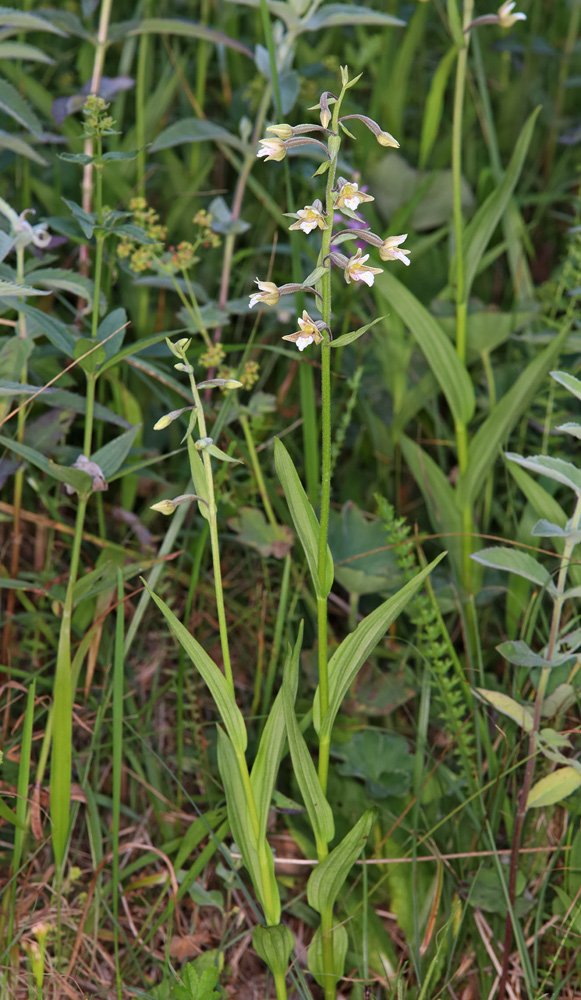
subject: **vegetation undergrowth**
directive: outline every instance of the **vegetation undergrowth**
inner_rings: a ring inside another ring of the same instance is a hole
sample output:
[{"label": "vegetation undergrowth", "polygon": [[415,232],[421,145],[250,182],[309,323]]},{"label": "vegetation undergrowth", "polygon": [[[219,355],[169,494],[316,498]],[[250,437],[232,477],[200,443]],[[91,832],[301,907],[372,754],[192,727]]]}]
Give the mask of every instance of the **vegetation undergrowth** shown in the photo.
[{"label": "vegetation undergrowth", "polygon": [[182,1000],[265,997],[441,999],[577,997],[580,977],[581,777],[578,750],[581,472],[578,467],[581,246],[575,68],[581,12],[579,0],[527,0],[488,7],[480,0],[348,4],[308,0],[216,2],[69,0],[53,9],[25,0],[20,9],[0,8],[0,429],[2,646],[0,993],[3,998],[102,996]]}]

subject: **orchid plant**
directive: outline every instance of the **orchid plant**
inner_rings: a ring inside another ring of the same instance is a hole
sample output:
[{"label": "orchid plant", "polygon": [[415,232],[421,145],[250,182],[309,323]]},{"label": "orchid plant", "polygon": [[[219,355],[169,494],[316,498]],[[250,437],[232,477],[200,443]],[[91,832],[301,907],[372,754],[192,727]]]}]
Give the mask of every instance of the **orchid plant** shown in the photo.
[{"label": "orchid plant", "polygon": [[[380,237],[367,228],[348,228],[333,234],[334,216],[338,213],[352,221],[359,206],[374,199],[357,185],[336,174],[343,135],[351,136],[345,121],[356,118],[372,131],[381,146],[398,148],[398,142],[369,118],[361,114],[340,116],[345,93],[356,83],[342,67],[340,94],[323,93],[317,106],[321,124],[278,124],[267,127],[273,137],[260,140],[259,157],[280,162],[295,148],[321,149],[325,156],[315,175],[326,175],[326,195],[292,214],[291,230],[321,234],[317,266],[303,282],[280,285],[256,278],[257,290],[250,296],[250,305],[275,306],[282,296],[301,290],[315,298],[322,316],[314,319],[305,308],[296,332],[282,336],[302,351],[313,345],[321,350],[322,396],[322,459],[320,521],[310,503],[291,458],[281,441],[275,440],[275,465],[307,563],[317,603],[318,645],[318,685],[312,705],[312,718],[318,744],[316,765],[296,715],[295,706],[303,625],[286,655],[282,685],[271,707],[252,766],[246,761],[247,729],[236,699],[221,579],[216,501],[211,460],[233,461],[215,445],[206,424],[199,389],[221,384],[219,379],[197,384],[193,365],[186,359],[190,341],[167,343],[177,359],[176,369],[188,375],[193,400],[186,437],[195,494],[184,494],[156,506],[163,513],[172,513],[178,504],[195,500],[209,524],[223,663],[222,671],[157,594],[152,597],[209,688],[224,726],[218,728],[218,763],[225,790],[230,827],[264,914],[264,924],[254,929],[253,946],[272,971],[279,1000],[286,998],[286,980],[294,940],[290,929],[281,922],[282,909],[275,873],[275,860],[266,835],[268,815],[279,767],[287,748],[312,829],[318,861],[307,883],[307,901],[320,915],[320,923],[308,952],[309,970],[323,989],[325,1000],[333,1000],[344,969],[348,939],[346,926],[334,917],[337,897],[375,822],[375,812],[369,809],[340,843],[330,850],[334,835],[333,807],[326,797],[332,729],[344,697],[370,653],[436,563],[432,563],[357,625],[328,658],[328,597],[333,584],[334,570],[328,539],[332,460],[331,435],[331,349],[348,344],[364,334],[378,320],[333,339],[332,274],[339,269],[347,283],[372,285],[381,268],[372,266],[359,246],[351,257],[331,248],[349,240],[362,241],[378,251],[381,260],[409,262],[404,235]],[[171,413],[156,426],[166,426]]]}]

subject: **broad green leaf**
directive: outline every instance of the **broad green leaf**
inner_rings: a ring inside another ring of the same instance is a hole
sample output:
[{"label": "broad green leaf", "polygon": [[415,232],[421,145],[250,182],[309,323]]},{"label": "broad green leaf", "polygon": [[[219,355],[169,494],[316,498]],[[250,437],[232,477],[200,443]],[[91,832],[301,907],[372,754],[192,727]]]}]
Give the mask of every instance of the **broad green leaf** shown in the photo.
[{"label": "broad green leaf", "polygon": [[468,507],[473,506],[497,457],[500,447],[521,415],[530,404],[543,381],[551,364],[564,342],[567,330],[563,330],[546,349],[530,362],[515,383],[496,405],[488,417],[480,427],[470,443],[467,469],[458,482],[458,505]]},{"label": "broad green leaf", "polygon": [[306,742],[301,732],[296,718],[294,702],[291,691],[291,681],[285,678],[282,689],[284,714],[286,731],[294,772],[309,818],[316,842],[318,854],[334,837],[334,825],[333,814],[320,783],[316,769]]},{"label": "broad green leaf", "polygon": [[529,668],[535,668],[554,667],[559,666],[576,656],[575,652],[553,653],[551,659],[547,659],[542,653],[537,653],[532,650],[524,640],[510,640],[499,644],[496,648],[499,653],[511,663]]},{"label": "broad green leaf", "polygon": [[35,136],[39,138],[42,136],[43,128],[41,123],[36,114],[24,99],[14,87],[4,79],[0,79],[0,111],[2,111],[17,121]]},{"label": "broad green leaf", "polygon": [[205,470],[202,458],[194,443],[190,433],[187,439],[187,444],[190,467],[196,494],[204,500],[204,503],[198,503],[198,508],[203,517],[208,519],[209,503],[209,493]]},{"label": "broad green leaf", "polygon": [[570,391],[577,399],[581,400],[581,381],[567,372],[559,371],[550,372],[551,377],[561,385]]},{"label": "broad green leaf", "polygon": [[285,976],[287,971],[291,954],[294,947],[294,938],[290,928],[281,924],[271,926],[257,926],[253,932],[252,941],[254,949],[266,964],[273,974],[277,976]]},{"label": "broad green leaf", "polygon": [[67,292],[84,299],[92,304],[94,296],[94,284],[92,280],[86,277],[64,269],[45,268],[32,271],[29,276],[36,286],[40,286],[53,290],[59,290]]},{"label": "broad green leaf", "polygon": [[345,925],[338,922],[331,930],[333,953],[333,975],[331,976],[324,971],[324,964],[321,925],[316,929],[315,934],[308,948],[307,955],[307,963],[309,971],[320,987],[329,990],[329,979],[335,985],[344,975],[346,957],[348,949],[349,937]]},{"label": "broad green leaf", "polygon": [[544,475],[571,488],[577,495],[581,497],[581,471],[571,463],[549,456],[533,456],[528,458],[512,453],[506,453],[506,458],[528,470]]},{"label": "broad green leaf", "polygon": [[103,472],[105,479],[110,480],[120,468],[130,451],[136,436],[141,429],[141,425],[135,425],[125,432],[109,442],[93,454],[91,456],[91,461],[95,462],[99,465]]},{"label": "broad green leaf", "polygon": [[577,790],[581,785],[581,773],[571,765],[558,769],[534,784],[529,793],[526,804],[526,808],[541,808],[556,804]]},{"label": "broad green leaf", "polygon": [[4,7],[0,7],[0,28],[9,28],[27,31],[44,31],[54,33],[66,37],[66,32],[58,27],[52,24],[41,16],[20,10]]},{"label": "broad green leaf", "polygon": [[420,143],[419,164],[419,169],[425,169],[428,160],[439,131],[443,109],[444,97],[450,72],[455,61],[458,50],[454,46],[442,57],[434,74],[426,100],[425,105]]},{"label": "broad green leaf", "polygon": [[392,15],[367,8],[358,4],[340,3],[331,3],[319,8],[303,25],[301,31],[306,32],[334,26],[338,26],[343,28],[347,25],[366,25],[402,27],[407,23]]},{"label": "broad green leaf", "polygon": [[551,718],[566,711],[574,705],[577,697],[575,688],[570,683],[564,683],[557,686],[553,692],[548,696],[544,698],[542,705],[542,716],[545,718]]},{"label": "broad green leaf", "polygon": [[343,839],[319,865],[312,871],[307,884],[307,902],[320,914],[331,911],[353,865],[363,849],[377,816],[375,808],[365,812],[355,825]]},{"label": "broad green leaf", "polygon": [[414,441],[403,434],[399,441],[406,463],[424,497],[434,531],[444,533],[443,541],[447,548],[456,573],[460,574],[462,555],[462,518],[456,502],[456,495],[444,473],[430,455]]},{"label": "broad green leaf", "polygon": [[545,519],[540,519],[531,530],[531,534],[535,537],[556,537],[564,539],[573,538],[577,541],[581,541],[581,532],[570,528],[563,528]]},{"label": "broad green leaf", "polygon": [[157,606],[162,612],[172,632],[203,678],[211,693],[224,725],[236,751],[243,754],[247,744],[246,728],[243,717],[236,703],[234,695],[224,675],[198,642],[189,632],[165,603],[151,590],[146,581],[142,582]]},{"label": "broad green leaf", "polygon": [[[507,207],[520,175],[532,137],[537,117],[540,111],[540,105],[532,113],[527,120],[515,144],[511,159],[501,182],[479,208],[466,228],[464,238],[465,278],[464,296],[467,301],[480,263],[487,246]],[[452,261],[450,274],[454,274],[454,262]]]},{"label": "broad green leaf", "polygon": [[386,270],[382,275],[377,276],[377,284],[381,293],[395,310],[409,329],[423,353],[445,396],[455,421],[468,424],[474,414],[475,404],[474,391],[470,377],[449,339],[432,315],[406,287]]},{"label": "broad green leaf", "polygon": [[41,156],[32,145],[21,137],[16,135],[10,134],[4,131],[0,130],[0,149],[7,149],[36,163],[40,166],[47,167],[49,162]]},{"label": "broad green leaf", "polygon": [[533,713],[529,707],[520,704],[504,693],[492,690],[477,688],[477,692],[481,698],[491,705],[498,711],[507,716],[517,723],[526,732],[531,733],[533,726]]},{"label": "broad green leaf", "polygon": [[329,346],[334,348],[343,347],[353,342],[358,339],[376,324],[386,318],[382,316],[376,318],[371,322],[355,330],[341,335],[336,339],[330,341]]},{"label": "broad green leaf", "polygon": [[127,314],[125,309],[121,307],[113,310],[100,322],[97,332],[97,339],[102,342],[107,360],[115,356],[121,349],[125,335],[127,326]]},{"label": "broad green leaf", "polygon": [[[34,307],[25,303],[19,305],[19,310],[34,323],[32,331],[33,335],[36,329],[41,331],[51,343],[70,358],[74,356],[74,347],[76,340],[66,325],[56,318]],[[50,293],[37,291],[36,294],[48,294]]]},{"label": "broad green leaf", "polygon": [[99,342],[87,337],[82,337],[75,342],[73,354],[74,358],[78,363],[80,368],[87,374],[92,375],[95,373],[98,366],[105,361],[106,357],[105,349],[99,343]]},{"label": "broad green leaf", "polygon": [[470,557],[484,566],[513,573],[531,581],[542,588],[546,588],[552,596],[556,596],[556,588],[552,581],[549,571],[530,554],[519,549],[499,546],[481,550]]},{"label": "broad green leaf", "polygon": [[[251,785],[259,818],[260,826],[259,838],[266,837],[266,826],[278,770],[285,750],[286,738],[283,693],[282,688],[277,695],[265,725],[250,776]],[[299,659],[302,646],[303,622],[301,622],[294,649],[288,648],[284,669],[284,674],[289,694],[294,705],[297,690]]]},{"label": "broad green leaf", "polygon": [[574,422],[567,422],[567,423],[560,425],[555,428],[556,431],[569,434],[570,435],[577,439],[581,439],[581,424]]},{"label": "broad green leaf", "polygon": [[302,485],[292,461],[285,447],[279,439],[275,437],[275,465],[277,474],[283,488],[295,528],[303,546],[309,567],[314,588],[318,596],[326,597],[330,591],[333,583],[333,564],[330,550],[327,545],[327,557],[325,587],[321,592],[318,570],[319,523]]},{"label": "broad green leaf", "polygon": [[149,148],[153,152],[183,144],[210,141],[223,143],[233,147],[241,152],[248,153],[248,147],[240,138],[221,126],[205,120],[194,118],[186,118],[172,124],[160,133]]},{"label": "broad green leaf", "polygon": [[329,708],[324,720],[320,716],[320,691],[316,691],[313,709],[313,720],[315,728],[321,739],[330,739],[332,726],[346,693],[355,679],[361,667],[392,623],[398,616],[412,596],[418,591],[427,577],[447,553],[442,553],[394,595],[369,614],[342,642],[329,661]]},{"label": "broad green leaf", "polygon": [[169,18],[146,18],[140,21],[126,22],[111,26],[109,33],[109,39],[122,39],[128,36],[143,34],[168,34],[208,41],[219,46],[231,47],[252,59],[252,52],[240,42],[226,34],[196,22],[185,20]]},{"label": "broad green leaf", "polygon": [[53,478],[72,487],[80,493],[85,493],[91,490],[92,481],[90,476],[85,472],[74,468],[61,466],[53,462],[46,456],[35,449],[0,435],[0,444],[8,448],[13,452],[43,471]]}]

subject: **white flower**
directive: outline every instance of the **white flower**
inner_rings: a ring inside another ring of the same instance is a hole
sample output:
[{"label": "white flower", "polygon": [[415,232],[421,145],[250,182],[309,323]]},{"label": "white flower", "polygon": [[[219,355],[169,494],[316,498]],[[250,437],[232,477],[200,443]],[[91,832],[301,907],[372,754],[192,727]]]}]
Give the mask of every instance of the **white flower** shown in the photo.
[{"label": "white flower", "polygon": [[285,158],[287,150],[284,142],[278,138],[270,138],[268,139],[262,139],[258,142],[265,148],[260,149],[257,154],[257,157],[264,157],[268,160],[273,160],[280,161]]},{"label": "white flower", "polygon": [[306,235],[317,228],[323,230],[328,228],[326,221],[322,212],[322,203],[317,199],[313,205],[308,205],[303,209],[297,211],[298,220],[289,227],[289,230],[302,230]]},{"label": "white flower", "polygon": [[408,257],[410,251],[405,249],[399,249],[399,247],[407,238],[407,234],[389,237],[380,245],[379,253],[382,260],[399,260],[407,266],[411,263]]},{"label": "white flower", "polygon": [[526,20],[526,15],[520,12],[512,13],[513,10],[516,5],[516,0],[507,0],[507,2],[503,3],[498,9],[497,13],[499,25],[503,28],[509,28],[513,26],[513,24],[519,20]]},{"label": "white flower", "polygon": [[323,338],[322,334],[316,322],[311,318],[306,310],[304,310],[302,318],[298,318],[298,323],[300,330],[292,334],[283,336],[283,339],[295,343],[301,353],[307,346],[313,343],[320,344]]},{"label": "white flower", "polygon": [[383,273],[382,269],[372,267],[365,264],[369,257],[369,253],[363,256],[359,247],[356,254],[349,259],[344,269],[344,274],[346,282],[357,281],[362,281],[370,287],[374,284],[375,274]]},{"label": "white flower", "polygon": [[251,295],[250,300],[249,309],[259,302],[263,302],[267,305],[272,306],[277,304],[280,298],[279,290],[276,284],[272,282],[255,279],[255,283],[258,285],[259,291]]},{"label": "white flower", "polygon": [[374,200],[373,196],[358,190],[358,184],[354,182],[346,182],[343,178],[339,178],[339,192],[334,205],[335,209],[339,209],[345,207],[353,211],[356,211],[360,203],[367,202]]}]

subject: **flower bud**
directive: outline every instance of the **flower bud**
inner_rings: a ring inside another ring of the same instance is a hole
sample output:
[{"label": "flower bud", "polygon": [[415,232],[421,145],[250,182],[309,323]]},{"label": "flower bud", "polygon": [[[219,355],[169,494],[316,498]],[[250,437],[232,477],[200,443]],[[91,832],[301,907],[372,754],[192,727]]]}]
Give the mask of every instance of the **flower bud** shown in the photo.
[{"label": "flower bud", "polygon": [[286,123],[282,123],[280,124],[268,126],[266,130],[268,132],[273,132],[277,137],[283,141],[290,138],[293,134],[293,127]]},{"label": "flower bud", "polygon": [[154,510],[166,516],[173,514],[176,508],[174,502],[171,500],[167,499],[150,506],[150,509]]}]

